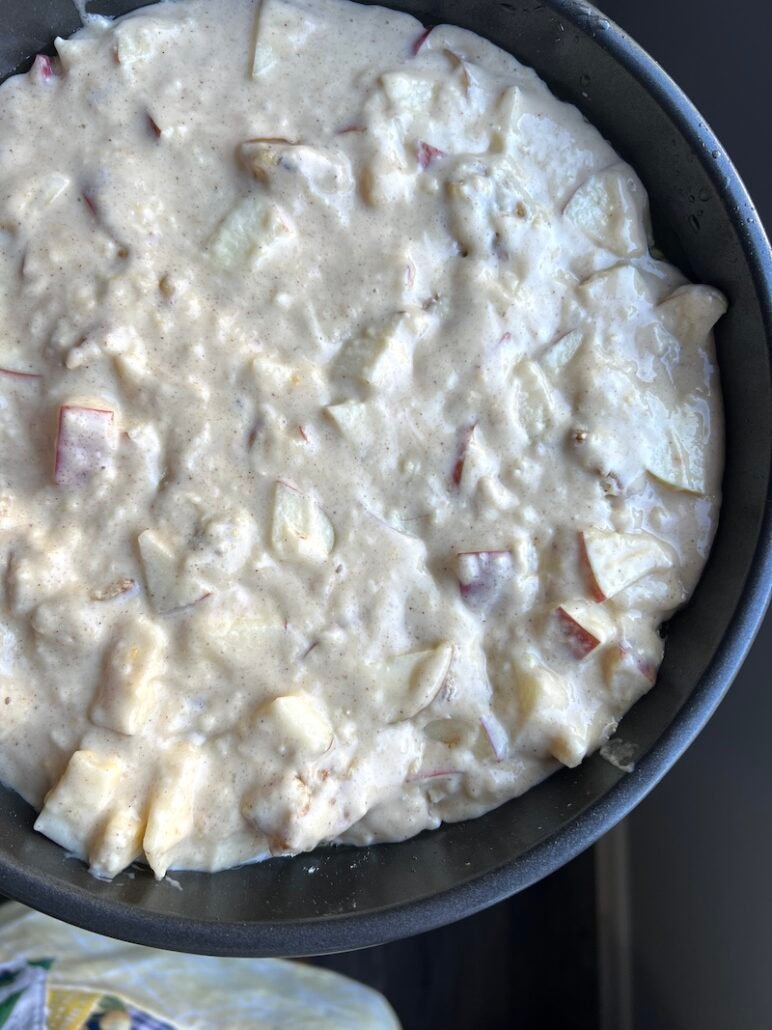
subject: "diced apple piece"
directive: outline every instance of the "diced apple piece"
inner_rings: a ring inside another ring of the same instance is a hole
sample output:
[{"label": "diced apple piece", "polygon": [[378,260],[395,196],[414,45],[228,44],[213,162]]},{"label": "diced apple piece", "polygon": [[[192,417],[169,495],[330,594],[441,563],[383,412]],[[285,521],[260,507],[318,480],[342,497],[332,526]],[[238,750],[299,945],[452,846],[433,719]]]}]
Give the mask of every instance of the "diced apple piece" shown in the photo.
[{"label": "diced apple piece", "polygon": [[517,128],[517,123],[522,112],[522,91],[516,86],[511,86],[504,89],[496,102],[494,131],[492,135],[492,142],[495,142],[497,150],[504,150],[507,146],[514,139]]},{"label": "diced apple piece", "polygon": [[145,820],[133,811],[126,809],[120,809],[112,813],[89,846],[88,859],[91,872],[97,877],[110,880],[142,855],[142,843],[145,830]]},{"label": "diced apple piece", "polygon": [[618,317],[623,318],[629,313],[635,311],[643,299],[648,297],[649,291],[645,278],[633,264],[622,263],[595,273],[582,282],[578,288],[579,295],[592,312],[603,311],[609,319]]},{"label": "diced apple piece", "polygon": [[384,389],[401,387],[412,373],[414,346],[428,328],[430,317],[423,309],[413,309],[395,314],[384,326],[366,329],[362,335],[349,340],[342,349],[335,362],[335,370],[339,375],[357,377],[372,387]]},{"label": "diced apple piece", "polygon": [[658,668],[658,658],[645,659],[635,654],[627,647],[618,645],[607,649],[603,654],[602,663],[603,676],[608,688],[620,706],[625,710],[629,707],[652,687],[656,680]]},{"label": "diced apple piece", "polygon": [[523,720],[528,720],[541,708],[548,708],[561,711],[567,707],[570,697],[567,684],[559,677],[536,659],[532,654],[518,656],[516,663],[515,683],[520,714]]},{"label": "diced apple piece", "polygon": [[433,26],[430,26],[423,29],[421,33],[417,36],[412,45],[411,52],[413,56],[417,56],[426,41],[433,30]]},{"label": "diced apple piece", "polygon": [[656,309],[664,328],[674,336],[683,344],[694,346],[704,345],[715,324],[727,311],[727,300],[721,292],[714,288],[703,285],[685,285],[675,291]]},{"label": "diced apple piece", "polygon": [[579,725],[571,722],[568,718],[571,696],[568,684],[545,666],[532,654],[519,655],[515,665],[515,681],[520,715],[525,726],[531,726],[536,732],[540,741],[546,739],[549,753],[564,765],[574,767],[579,764],[586,753],[588,742],[586,731]]},{"label": "diced apple piece", "polygon": [[665,485],[675,490],[699,494],[705,493],[707,485],[707,451],[708,437],[702,417],[697,410],[684,405],[671,414],[658,446],[649,446],[645,462],[647,471]]},{"label": "diced apple piece", "polygon": [[296,176],[316,192],[324,194],[345,192],[353,188],[353,180],[349,158],[341,151],[295,143],[290,141],[257,139],[244,142],[239,146],[239,155],[242,162],[257,180],[268,186],[276,174],[282,172]]},{"label": "diced apple piece", "polygon": [[143,840],[143,848],[148,861],[157,879],[162,879],[172,861],[175,847],[187,838],[193,829],[197,786],[204,764],[204,756],[200,749],[187,742],[179,742],[168,747],[163,755],[162,766],[150,799],[147,823]]},{"label": "diced apple piece", "polygon": [[303,759],[317,758],[329,750],[333,741],[333,728],[317,702],[305,692],[278,697],[259,710],[256,717],[256,724],[267,730],[280,753],[287,753]]},{"label": "diced apple piece", "polygon": [[567,333],[549,347],[541,359],[541,364],[544,370],[551,376],[556,376],[567,366],[584,342],[584,333],[580,330],[574,330]]},{"label": "diced apple piece", "polygon": [[114,411],[73,405],[65,405],[60,408],[56,446],[54,479],[57,485],[68,487],[82,487],[88,484],[93,475],[112,466],[117,443],[115,429]]},{"label": "diced apple piece", "polygon": [[[115,45],[113,53],[116,63],[131,73],[139,71],[142,65],[165,51],[171,51],[174,46],[174,38],[184,29],[187,19],[181,18],[165,19],[134,13],[131,17],[122,19],[116,23],[114,31]],[[75,40],[57,40],[55,44],[65,66],[69,68],[85,41]],[[73,55],[68,54],[70,50],[74,51]]]},{"label": "diced apple piece", "polygon": [[567,407],[550,384],[544,373],[534,361],[524,359],[515,366],[513,377],[513,399],[519,419],[529,437],[533,439],[542,435],[564,418],[567,413]]},{"label": "diced apple piece", "polygon": [[504,585],[514,575],[514,560],[510,550],[484,550],[475,552],[464,552],[457,555],[457,572],[461,596],[467,605],[473,608],[484,609],[490,608],[496,601]]},{"label": "diced apple piece", "polygon": [[50,56],[43,54],[38,54],[35,58],[29,73],[30,77],[34,82],[47,84],[58,77],[58,72],[53,60]]},{"label": "diced apple piece", "polygon": [[147,592],[154,607],[159,613],[167,613],[194,603],[206,596],[207,591],[201,581],[183,570],[181,562],[167,541],[154,531],[149,529],[142,532],[137,539]]},{"label": "diced apple piece", "polygon": [[416,158],[420,168],[424,170],[428,169],[434,162],[441,158],[446,156],[446,152],[441,149],[434,146],[423,141],[419,141],[416,147]]},{"label": "diced apple piece", "polygon": [[393,657],[378,665],[376,670],[377,682],[381,692],[385,720],[390,723],[410,719],[430,704],[444,683],[453,657],[453,649],[450,644],[444,643],[431,650],[414,652]]},{"label": "diced apple piece", "polygon": [[254,192],[239,202],[223,220],[209,239],[208,252],[217,265],[227,270],[243,269],[254,264],[262,258],[276,245],[290,238],[295,233],[288,217],[277,204],[260,193]]},{"label": "diced apple piece", "polygon": [[595,649],[604,644],[614,635],[615,629],[613,621],[608,614],[600,605],[582,600],[564,602],[554,610],[562,632],[571,651],[577,659],[582,660],[591,654]]},{"label": "diced apple piece", "polygon": [[188,625],[191,652],[194,656],[202,652],[208,657],[215,656],[218,661],[225,661],[229,664],[249,668],[259,662],[267,647],[278,634],[286,636],[284,615],[274,600],[270,597],[234,589],[220,597],[217,604],[199,606],[193,610]]},{"label": "diced apple piece", "polygon": [[592,578],[591,587],[595,596],[600,600],[612,597],[627,586],[653,571],[671,568],[673,564],[671,553],[656,537],[644,532],[632,534],[614,532],[597,529],[583,530],[582,538]]},{"label": "diced apple piece", "polygon": [[584,232],[594,243],[606,248],[621,257],[633,257],[645,254],[647,250],[647,239],[645,223],[646,193],[639,179],[628,165],[618,164],[592,176],[578,188],[564,209],[564,215]]},{"label": "diced apple piece", "polygon": [[67,850],[85,859],[89,846],[89,841],[101,822],[104,813],[110,804],[116,787],[124,771],[124,762],[116,755],[104,754],[84,749],[73,753],[61,778],[46,797],[44,805],[33,827]]},{"label": "diced apple piece", "polygon": [[252,77],[257,78],[286,58],[296,57],[301,49],[318,26],[317,11],[314,4],[300,0],[261,0],[257,13],[254,53],[252,67]]},{"label": "diced apple piece", "polygon": [[375,427],[371,410],[367,402],[349,401],[329,406],[324,409],[326,414],[335,424],[343,435],[353,443],[365,447],[373,443]]},{"label": "diced apple piece", "polygon": [[276,556],[283,560],[319,563],[325,561],[332,551],[335,543],[335,533],[331,522],[319,506],[312,498],[280,480],[276,485],[271,534],[271,543]]},{"label": "diced apple piece", "polygon": [[243,816],[267,837],[271,854],[276,855],[289,854],[312,849],[330,830],[330,808],[328,804],[314,805],[314,796],[308,785],[295,771],[291,770],[267,788],[261,786],[248,792],[243,799],[241,809]]},{"label": "diced apple piece", "polygon": [[497,761],[501,761],[506,757],[509,744],[509,736],[506,729],[495,715],[491,711],[481,718],[481,725],[491,746]]},{"label": "diced apple piece", "polygon": [[128,735],[136,734],[144,727],[157,702],[157,678],[164,669],[163,655],[166,637],[162,630],[146,617],[140,615],[135,617],[120,627],[118,638],[108,653],[102,674],[102,678],[89,712],[90,720],[97,725]]},{"label": "diced apple piece", "polygon": [[454,486],[459,487],[462,481],[467,452],[475,432],[476,426],[476,422],[462,427],[458,433],[458,440],[456,452],[456,456],[451,474],[451,480]]}]

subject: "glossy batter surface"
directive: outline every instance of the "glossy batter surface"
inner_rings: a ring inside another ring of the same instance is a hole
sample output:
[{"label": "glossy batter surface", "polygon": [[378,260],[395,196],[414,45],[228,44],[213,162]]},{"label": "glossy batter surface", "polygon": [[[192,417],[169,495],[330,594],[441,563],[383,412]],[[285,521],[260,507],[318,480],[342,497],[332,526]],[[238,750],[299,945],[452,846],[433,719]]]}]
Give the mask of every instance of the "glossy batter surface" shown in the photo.
[{"label": "glossy batter surface", "polygon": [[394,840],[493,808],[607,741],[626,709],[653,684],[664,647],[656,628],[691,593],[707,556],[719,507],[723,425],[710,329],[726,308],[717,290],[693,285],[651,253],[646,194],[636,175],[574,108],[558,102],[530,69],[471,33],[441,26],[428,33],[411,17],[336,0],[186,0],[143,10],[116,23],[98,20],[0,90],[0,776],[42,811],[36,826],[108,878],[143,854],[159,877],[170,867],[212,869],[334,841]]}]

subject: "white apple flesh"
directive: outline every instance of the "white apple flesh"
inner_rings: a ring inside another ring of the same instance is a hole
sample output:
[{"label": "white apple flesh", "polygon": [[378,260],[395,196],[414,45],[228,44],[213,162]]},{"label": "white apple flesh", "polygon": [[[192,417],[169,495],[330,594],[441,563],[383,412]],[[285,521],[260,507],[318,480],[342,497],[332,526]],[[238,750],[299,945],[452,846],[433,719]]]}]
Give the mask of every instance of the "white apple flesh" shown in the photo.
[{"label": "white apple flesh", "polygon": [[586,560],[590,590],[595,599],[601,601],[614,596],[630,584],[655,571],[671,568],[674,561],[665,546],[655,537],[645,532],[632,534],[595,529],[587,529],[580,534],[581,560]]},{"label": "white apple flesh", "polygon": [[60,408],[55,460],[54,479],[57,485],[68,487],[84,487],[96,473],[110,467],[115,449],[115,420],[113,410],[66,405]]}]

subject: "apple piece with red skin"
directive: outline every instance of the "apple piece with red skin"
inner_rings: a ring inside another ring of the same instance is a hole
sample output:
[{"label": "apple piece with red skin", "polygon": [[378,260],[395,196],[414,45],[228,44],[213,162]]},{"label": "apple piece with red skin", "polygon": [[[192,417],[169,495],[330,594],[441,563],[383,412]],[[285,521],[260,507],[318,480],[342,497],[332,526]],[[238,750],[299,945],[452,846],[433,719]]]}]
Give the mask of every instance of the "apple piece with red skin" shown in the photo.
[{"label": "apple piece with red skin", "polygon": [[554,610],[562,635],[574,656],[580,661],[586,658],[597,648],[607,642],[614,632],[613,622],[604,610],[596,604],[582,600],[564,602]]},{"label": "apple piece with red skin", "polygon": [[416,148],[416,155],[419,166],[423,170],[428,169],[434,161],[446,156],[446,152],[434,146],[423,141],[418,141]]},{"label": "apple piece with red skin", "polygon": [[494,604],[503,586],[514,574],[514,560],[511,550],[482,550],[471,552],[462,552],[456,555],[457,565],[456,569],[459,582],[459,589],[462,598],[467,605],[474,608],[488,608]]},{"label": "apple piece with red skin", "polygon": [[491,713],[482,717],[480,723],[493,751],[497,761],[501,761],[507,756],[509,741],[508,732],[497,717]]},{"label": "apple piece with red skin", "polygon": [[42,54],[37,54],[30,70],[30,75],[34,81],[46,84],[59,77],[59,72],[54,59],[48,55]]},{"label": "apple piece with red skin", "polygon": [[433,30],[434,26],[430,26],[425,28],[415,40],[412,46],[411,51],[413,56],[417,56],[426,41]]},{"label": "apple piece with red skin", "polygon": [[653,535],[645,532],[623,533],[592,528],[580,531],[580,562],[585,571],[590,592],[595,600],[602,601],[612,597],[631,584],[654,572],[673,568],[673,557],[664,544]]},{"label": "apple piece with red skin", "polygon": [[608,690],[621,706],[629,707],[652,687],[657,679],[658,669],[658,660],[643,653],[636,652],[627,645],[621,643],[606,650],[603,655],[601,665],[603,676]]},{"label": "apple piece with red skin", "polygon": [[115,419],[113,410],[73,405],[64,405],[60,408],[53,479],[58,486],[73,487],[84,487],[95,473],[110,466],[115,448]]},{"label": "apple piece with red skin", "polygon": [[455,487],[459,486],[462,478],[466,454],[472,439],[477,423],[473,422],[462,428],[458,434],[458,441],[455,460],[451,476],[452,482]]}]

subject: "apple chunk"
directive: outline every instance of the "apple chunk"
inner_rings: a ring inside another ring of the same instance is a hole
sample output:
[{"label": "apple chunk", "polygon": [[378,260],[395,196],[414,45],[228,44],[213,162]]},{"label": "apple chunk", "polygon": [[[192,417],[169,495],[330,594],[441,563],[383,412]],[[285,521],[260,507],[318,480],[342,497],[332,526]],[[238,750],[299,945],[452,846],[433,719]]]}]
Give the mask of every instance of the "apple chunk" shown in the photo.
[{"label": "apple chunk", "polygon": [[594,529],[582,531],[581,538],[590,574],[590,586],[594,596],[599,600],[610,598],[634,582],[655,571],[672,568],[673,559],[668,549],[655,537],[645,532],[632,534]]},{"label": "apple chunk", "polygon": [[288,561],[304,561],[320,564],[328,558],[335,544],[335,533],[330,520],[314,500],[289,484],[279,481],[276,485],[271,533],[271,544],[278,558]]},{"label": "apple chunk", "polygon": [[606,612],[598,605],[584,600],[565,601],[554,610],[562,635],[575,657],[580,660],[586,658],[597,648],[607,642],[614,633],[614,624]]},{"label": "apple chunk", "polygon": [[697,494],[705,493],[707,484],[707,447],[709,440],[709,430],[699,410],[684,405],[671,413],[669,421],[658,444],[649,448],[645,463],[646,470],[660,482],[674,490]]},{"label": "apple chunk", "polygon": [[647,248],[645,221],[646,192],[632,169],[620,163],[592,176],[578,188],[564,209],[564,216],[571,221],[590,239],[601,247],[605,247],[620,257],[632,257],[644,254]]},{"label": "apple chunk", "polygon": [[310,695],[302,692],[278,697],[260,709],[255,717],[255,727],[267,730],[274,745],[281,754],[289,753],[303,759],[313,759],[319,757],[329,750],[333,742],[333,728],[319,705]]},{"label": "apple chunk", "polygon": [[423,141],[419,141],[416,147],[416,155],[417,161],[421,169],[425,170],[431,166],[434,161],[446,156],[446,152],[434,146]]},{"label": "apple chunk", "polygon": [[703,345],[717,321],[726,313],[728,305],[725,296],[715,288],[703,285],[685,285],[676,290],[657,308],[663,327],[683,344],[694,346]]},{"label": "apple chunk", "polygon": [[88,841],[99,825],[112,800],[115,789],[125,771],[124,762],[116,755],[84,749],[73,753],[61,778],[46,796],[45,803],[34,825],[35,829],[82,858]]},{"label": "apple chunk", "polygon": [[256,192],[247,196],[228,213],[215,230],[208,243],[208,252],[214,262],[222,268],[230,271],[247,268],[254,265],[279,243],[290,238],[294,230],[287,216],[276,203]]},{"label": "apple chunk", "polygon": [[584,331],[576,329],[565,334],[552,344],[548,348],[541,360],[542,367],[550,376],[556,376],[568,365],[584,342]]},{"label": "apple chunk", "polygon": [[81,487],[86,485],[94,474],[111,466],[116,448],[115,419],[113,410],[67,405],[60,407],[54,471],[54,480],[58,486]]},{"label": "apple chunk", "polygon": [[473,608],[489,608],[495,603],[504,585],[514,574],[514,560],[510,550],[483,550],[474,552],[463,552],[458,554],[456,567],[461,597],[467,605]]},{"label": "apple chunk", "polygon": [[618,703],[626,709],[651,688],[656,681],[661,655],[642,655],[635,653],[628,647],[619,645],[606,649],[602,661],[602,671],[607,688]]},{"label": "apple chunk", "polygon": [[314,4],[306,0],[261,0],[256,15],[255,41],[252,66],[252,78],[257,78],[285,59],[296,56],[318,26],[317,13]]},{"label": "apple chunk", "polygon": [[165,635],[153,622],[141,615],[124,623],[106,659],[100,684],[89,711],[89,717],[95,724],[126,735],[137,734],[144,726],[156,705],[157,685],[156,679],[164,669],[163,653],[166,640]]},{"label": "apple chunk", "polygon": [[182,568],[180,557],[172,548],[168,541],[153,530],[148,529],[139,534],[137,541],[148,595],[153,606],[160,613],[165,614],[187,606],[201,600],[208,595],[208,590],[201,580]]},{"label": "apple chunk", "polygon": [[391,723],[411,718],[431,703],[446,679],[453,655],[453,649],[450,644],[444,643],[431,650],[418,651],[392,657],[371,668],[374,673],[386,721]]}]

